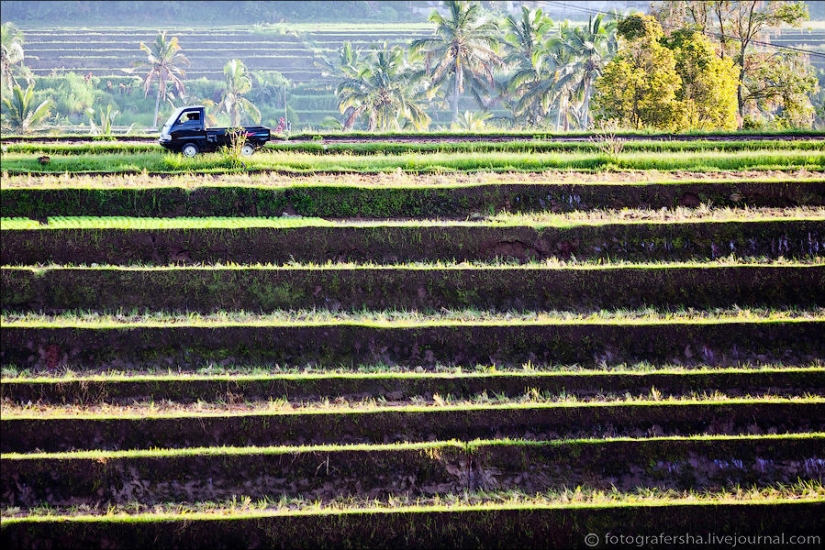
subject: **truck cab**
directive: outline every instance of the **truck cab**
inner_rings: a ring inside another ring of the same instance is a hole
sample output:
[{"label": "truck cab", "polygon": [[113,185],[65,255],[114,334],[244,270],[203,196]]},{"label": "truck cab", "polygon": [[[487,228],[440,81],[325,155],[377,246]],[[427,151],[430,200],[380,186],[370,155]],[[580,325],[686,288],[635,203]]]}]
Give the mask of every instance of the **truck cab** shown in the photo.
[{"label": "truck cab", "polygon": [[[192,157],[201,152],[209,152],[216,151],[219,147],[231,144],[231,137],[226,128],[207,128],[205,124],[205,108],[201,105],[180,107],[169,117],[163,126],[158,140],[160,145],[167,149],[181,153],[185,156]],[[263,146],[270,138],[270,132],[269,128],[258,126],[239,129],[243,132],[245,142],[241,151],[245,155],[251,155],[257,149]]]}]

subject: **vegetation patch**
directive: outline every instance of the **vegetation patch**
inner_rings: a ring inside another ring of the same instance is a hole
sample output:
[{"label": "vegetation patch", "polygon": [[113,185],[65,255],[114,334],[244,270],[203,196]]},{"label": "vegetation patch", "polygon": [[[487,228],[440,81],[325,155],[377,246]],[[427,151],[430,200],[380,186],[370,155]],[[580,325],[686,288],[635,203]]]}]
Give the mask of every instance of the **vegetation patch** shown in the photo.
[{"label": "vegetation patch", "polygon": [[157,448],[294,446],[339,444],[363,444],[487,439],[496,438],[543,440],[618,437],[636,438],[677,435],[729,435],[825,432],[825,399],[812,397],[804,400],[733,399],[722,402],[705,401],[664,403],[657,402],[476,405],[433,407],[377,407],[373,410],[259,412],[255,413],[175,413],[125,416],[43,416],[36,414],[1,419],[0,424],[7,435],[0,444],[3,453],[27,453],[31,448],[50,453],[97,449],[96,438],[104,438],[114,450],[130,450]]},{"label": "vegetation patch", "polygon": [[[435,153],[425,156],[410,153],[361,157],[346,155],[313,155],[304,153],[278,152],[255,156],[245,162],[247,171],[277,171],[296,174],[319,173],[376,173],[399,169],[416,173],[470,172],[479,171],[502,172],[561,170],[600,171],[608,169],[712,172],[718,170],[761,170],[794,169],[821,170],[825,163],[825,153],[814,151],[743,151],[739,152],[697,152],[675,153],[664,156],[654,153],[627,153],[615,158],[599,153],[454,153]],[[10,174],[76,173],[139,173],[145,171],[156,173],[224,173],[239,170],[228,163],[221,153],[206,154],[189,160],[174,154],[157,152],[137,154],[93,154],[78,156],[55,156],[44,166],[34,154],[4,153],[3,169]]]},{"label": "vegetation patch", "polygon": [[[632,496],[629,501],[607,504],[600,495],[594,504],[588,504],[589,493],[572,489],[564,493],[559,504],[534,503],[517,498],[518,504],[478,504],[475,499],[451,499],[450,503],[431,506],[408,506],[390,510],[382,508],[295,511],[288,506],[262,511],[246,511],[242,500],[234,506],[220,507],[209,513],[172,512],[69,517],[62,515],[38,518],[4,519],[2,533],[3,539],[19,546],[32,546],[35,541],[75,542],[79,545],[94,545],[104,539],[124,548],[178,548],[196,540],[212,547],[258,544],[272,546],[289,539],[298,548],[332,547],[343,539],[362,542],[366,546],[408,548],[447,544],[453,547],[523,548],[538,539],[556,547],[576,547],[587,533],[612,533],[618,524],[629,534],[655,536],[661,532],[650,527],[666,524],[681,533],[701,525],[712,532],[746,532],[758,521],[764,536],[779,537],[790,527],[813,547],[819,544],[819,523],[814,519],[824,507],[821,495],[777,498],[771,490],[766,497],[739,499],[738,495],[697,499],[692,495],[666,497],[654,503],[638,502],[639,496]],[[488,541],[507,541],[492,545]]]},{"label": "vegetation patch", "polygon": [[[414,444],[304,447],[240,448],[209,447],[184,450],[164,450],[37,454],[29,455],[6,454],[2,483],[6,506],[35,507],[43,502],[58,508],[84,505],[92,509],[102,505],[123,507],[136,503],[149,506],[200,501],[227,501],[234,497],[258,501],[277,500],[292,493],[291,487],[302,487],[298,495],[326,505],[340,500],[381,498],[389,491],[399,499],[432,499],[465,493],[552,494],[570,487],[587,487],[592,491],[630,493],[641,484],[653,491],[722,491],[744,486],[756,491],[785,483],[816,483],[822,469],[815,460],[825,449],[824,434],[783,436],[724,436],[529,442],[508,440]],[[20,485],[49,488],[42,493],[18,490]]]},{"label": "vegetation patch", "polygon": [[825,180],[756,182],[742,181],[715,183],[561,184],[548,179],[545,183],[523,184],[480,184],[444,186],[418,185],[355,186],[306,184],[274,187],[254,186],[212,186],[205,184],[193,188],[179,187],[127,188],[88,188],[71,181],[63,182],[59,188],[1,188],[4,218],[28,217],[42,220],[53,216],[208,217],[272,217],[286,214],[326,218],[418,218],[465,219],[501,213],[562,213],[598,210],[651,210],[706,207],[712,204],[715,208],[822,207],[825,203]]},{"label": "vegetation patch", "polygon": [[67,311],[154,311],[208,313],[224,311],[271,312],[282,310],[382,310],[393,309],[429,312],[441,310],[542,311],[565,311],[580,312],[635,308],[712,309],[734,303],[743,308],[792,306],[807,308],[823,305],[822,294],[825,266],[791,264],[726,266],[695,263],[669,266],[588,267],[573,269],[558,266],[420,267],[338,267],[333,264],[323,269],[312,267],[192,267],[125,268],[115,267],[79,268],[0,268],[0,283],[4,289],[0,304],[5,312],[22,312],[32,309],[51,314]]},{"label": "vegetation patch", "polygon": [[825,387],[825,370],[822,366],[788,367],[695,369],[691,370],[660,367],[654,371],[630,370],[619,372],[598,370],[584,371],[574,369],[543,371],[532,365],[526,365],[518,371],[427,373],[421,372],[337,373],[197,374],[125,374],[85,375],[66,370],[62,375],[5,377],[0,386],[4,416],[16,410],[24,412],[33,407],[58,406],[80,410],[110,406],[141,406],[159,411],[195,404],[205,409],[233,406],[291,408],[336,406],[354,402],[355,406],[373,406],[377,403],[400,405],[418,403],[440,406],[460,400],[498,402],[510,399],[536,402],[660,399],[711,394],[720,398],[766,395],[784,396],[803,395],[820,395]]}]

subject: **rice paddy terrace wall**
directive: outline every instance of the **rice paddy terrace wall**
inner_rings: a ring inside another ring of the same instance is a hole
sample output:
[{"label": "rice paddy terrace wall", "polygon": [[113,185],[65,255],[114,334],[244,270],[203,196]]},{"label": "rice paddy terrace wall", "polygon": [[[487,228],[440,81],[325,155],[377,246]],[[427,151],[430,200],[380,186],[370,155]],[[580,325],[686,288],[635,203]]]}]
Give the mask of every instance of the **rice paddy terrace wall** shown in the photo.
[{"label": "rice paddy terrace wall", "polygon": [[[187,78],[206,78],[217,81],[223,81],[223,67],[230,59],[239,58],[252,70],[278,71],[295,83],[326,82],[320,70],[313,62],[321,56],[333,57],[345,40],[357,47],[366,48],[373,44],[388,41],[393,44],[409,42],[421,36],[430,35],[430,26],[409,24],[401,31],[391,29],[382,31],[360,30],[345,32],[333,30],[291,31],[285,28],[281,31],[258,31],[251,29],[226,30],[181,28],[168,30],[168,35],[178,37],[182,50],[192,64],[186,68]],[[139,47],[140,42],[152,43],[157,34],[155,29],[23,29],[26,39],[27,64],[36,75],[47,75],[56,70],[85,74],[90,71],[97,76],[118,75],[146,57]]]},{"label": "rice paddy terrace wall", "polygon": [[[318,170],[327,159],[310,142],[300,154],[268,148],[250,159],[260,169],[83,175],[50,167],[79,162],[76,148],[34,141],[4,154],[2,205],[0,272],[2,318],[0,452],[0,538],[5,548],[378,547],[577,548],[697,542],[754,547],[795,543],[801,548],[821,548],[825,466],[825,175],[820,137],[798,143],[814,160],[781,169],[631,170],[460,171],[369,170],[374,158],[405,154],[397,141],[391,155],[366,148],[344,155],[364,170]],[[87,146],[83,162],[153,158],[151,151],[112,154]],[[459,145],[450,153],[416,150],[421,160],[471,155]],[[260,167],[302,162],[301,173]],[[33,172],[28,166],[46,153],[52,160]],[[201,161],[220,165],[220,152]]]}]

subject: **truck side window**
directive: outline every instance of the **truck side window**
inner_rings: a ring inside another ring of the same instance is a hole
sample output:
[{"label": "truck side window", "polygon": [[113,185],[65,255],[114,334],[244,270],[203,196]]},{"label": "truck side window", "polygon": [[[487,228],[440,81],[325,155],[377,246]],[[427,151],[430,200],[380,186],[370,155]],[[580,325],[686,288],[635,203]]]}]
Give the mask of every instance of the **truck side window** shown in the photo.
[{"label": "truck side window", "polygon": [[181,124],[187,124],[197,122],[199,119],[199,113],[195,112],[191,112],[181,116],[178,123]]}]

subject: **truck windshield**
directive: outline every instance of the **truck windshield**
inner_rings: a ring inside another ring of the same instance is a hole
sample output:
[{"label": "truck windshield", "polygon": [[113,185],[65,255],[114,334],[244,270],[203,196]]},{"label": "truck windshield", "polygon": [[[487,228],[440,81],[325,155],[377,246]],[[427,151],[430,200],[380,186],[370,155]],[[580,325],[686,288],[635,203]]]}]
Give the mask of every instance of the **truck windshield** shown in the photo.
[{"label": "truck windshield", "polygon": [[179,117],[184,110],[184,108],[179,108],[167,119],[162,128],[161,134],[166,134]]}]

